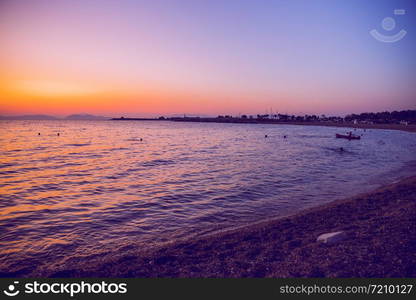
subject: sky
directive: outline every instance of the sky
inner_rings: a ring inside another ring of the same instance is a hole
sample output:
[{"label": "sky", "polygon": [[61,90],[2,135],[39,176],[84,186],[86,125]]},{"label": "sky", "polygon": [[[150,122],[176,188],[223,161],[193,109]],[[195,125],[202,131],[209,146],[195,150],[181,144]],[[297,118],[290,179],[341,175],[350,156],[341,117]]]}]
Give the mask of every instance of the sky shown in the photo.
[{"label": "sky", "polygon": [[[342,115],[355,112],[416,109],[416,17],[416,1],[330,0],[221,0],[164,0],[141,1],[115,0],[65,0],[48,1],[0,0],[0,115],[37,114],[66,115],[76,113],[89,113],[110,116],[150,116],[184,114],[206,115],[229,114],[255,114],[273,111],[281,113]],[[392,36],[404,29],[407,33],[402,39],[394,43],[380,42],[369,33],[374,29],[386,36]],[[383,29],[382,22],[387,16],[394,20],[394,28]],[[405,15],[394,15],[394,9],[405,9]]]}]

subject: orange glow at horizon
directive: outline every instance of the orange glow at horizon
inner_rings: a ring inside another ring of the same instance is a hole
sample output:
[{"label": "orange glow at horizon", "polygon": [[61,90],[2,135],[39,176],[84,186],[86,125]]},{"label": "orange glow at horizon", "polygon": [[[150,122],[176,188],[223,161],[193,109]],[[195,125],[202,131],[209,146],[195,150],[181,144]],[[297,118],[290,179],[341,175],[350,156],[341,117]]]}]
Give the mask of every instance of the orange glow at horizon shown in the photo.
[{"label": "orange glow at horizon", "polygon": [[245,95],[235,96],[231,94],[222,94],[205,91],[180,90],[179,88],[146,85],[136,89],[126,86],[113,86],[109,88],[102,85],[88,85],[69,81],[47,80],[1,80],[0,85],[0,113],[16,114],[27,113],[63,115],[74,113],[96,113],[113,115],[122,114],[167,114],[197,112],[202,112],[215,114],[221,106],[226,111],[232,111],[234,107],[239,105],[241,109],[249,111],[250,107],[245,107],[238,104],[241,99],[253,97],[253,95]]},{"label": "orange glow at horizon", "polygon": [[80,85],[73,84],[73,83],[54,81],[20,81],[22,82],[17,82],[18,86],[16,86],[16,89],[19,90],[28,95],[43,97],[47,98],[60,97],[74,97],[86,95],[95,93],[96,91]]},{"label": "orange glow at horizon", "polygon": [[[307,88],[295,94],[269,91],[216,91],[190,88],[186,89],[167,85],[157,85],[156,83],[123,85],[118,82],[104,84],[84,83],[73,80],[0,80],[0,114],[46,114],[62,116],[77,113],[89,113],[110,116],[132,116],[151,115],[188,114],[204,114],[208,115],[227,114],[245,114],[268,113],[272,109],[281,113],[313,113],[317,112],[326,113],[326,109],[330,107],[331,91],[324,91],[321,96],[309,97]],[[348,93],[343,96],[338,96],[338,100],[344,99],[345,103],[338,104],[338,108],[348,110]],[[366,94],[362,94],[362,98],[357,98],[356,102],[365,101]],[[303,107],[299,111],[299,104],[303,101]]]},{"label": "orange glow at horizon", "polygon": [[[275,112],[294,114],[344,114],[356,112],[411,109],[415,107],[414,43],[408,37],[391,48],[372,39],[367,30],[368,24],[364,19],[352,26],[350,15],[363,11],[362,5],[332,5],[332,9],[323,9],[306,1],[296,4],[273,1],[260,5],[255,1],[237,7],[226,1],[220,5],[214,1],[159,4],[152,1],[57,1],[35,0],[31,1],[1,1],[0,18],[0,115],[40,114],[63,115],[85,113],[113,116],[169,115],[180,114],[216,115],[221,114],[261,114]],[[366,12],[375,16],[381,12],[369,5]],[[334,35],[329,28],[337,28],[338,34]],[[316,14],[310,13],[310,9],[317,9]],[[291,14],[295,10],[300,14]]]},{"label": "orange glow at horizon", "polygon": [[[276,99],[272,91],[268,92],[244,90],[229,88],[216,89],[212,87],[182,85],[166,80],[151,80],[144,78],[128,80],[107,75],[91,77],[86,74],[65,68],[59,69],[47,65],[43,69],[37,63],[26,65],[22,62],[8,61],[8,70],[0,73],[0,114],[36,114],[67,115],[75,113],[85,113],[100,114],[110,116],[129,115],[133,116],[148,115],[193,113],[206,114],[255,113],[264,113],[257,108],[270,108],[270,103],[263,99]],[[290,101],[286,100],[281,96],[278,102],[290,108]]]}]

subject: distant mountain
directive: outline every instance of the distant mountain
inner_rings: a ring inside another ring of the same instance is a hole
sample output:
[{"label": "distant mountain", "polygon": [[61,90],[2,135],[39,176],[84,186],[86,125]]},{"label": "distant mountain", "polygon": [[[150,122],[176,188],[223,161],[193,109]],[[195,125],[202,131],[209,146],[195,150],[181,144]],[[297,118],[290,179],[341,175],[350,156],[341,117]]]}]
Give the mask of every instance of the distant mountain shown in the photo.
[{"label": "distant mountain", "polygon": [[35,114],[33,115],[28,115],[10,116],[0,116],[0,120],[55,120],[59,119],[53,116],[39,114]]},{"label": "distant mountain", "polygon": [[109,120],[110,118],[108,117],[91,115],[89,114],[73,114],[68,116],[64,118],[61,118],[48,115],[38,114],[33,114],[33,115],[1,116],[0,115],[0,120]]},{"label": "distant mountain", "polygon": [[66,117],[65,118],[65,119],[70,120],[109,120],[110,118],[102,116],[98,116],[87,114],[73,114]]}]

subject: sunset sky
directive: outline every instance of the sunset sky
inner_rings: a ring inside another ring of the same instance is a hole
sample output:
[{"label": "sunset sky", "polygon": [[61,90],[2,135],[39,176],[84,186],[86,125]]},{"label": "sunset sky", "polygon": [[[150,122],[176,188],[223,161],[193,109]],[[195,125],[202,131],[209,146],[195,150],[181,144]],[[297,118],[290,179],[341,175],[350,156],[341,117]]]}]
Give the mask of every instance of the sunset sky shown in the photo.
[{"label": "sunset sky", "polygon": [[[67,115],[74,113],[89,113],[110,116],[142,116],[184,114],[214,115],[218,114],[263,113],[267,110],[298,114],[310,113],[341,114],[355,112],[412,109],[416,109],[416,15],[416,1],[378,1],[368,0],[336,1],[306,0],[257,1],[215,0],[152,1],[100,0],[40,1],[0,0],[0,115],[33,114]],[[403,28],[408,34],[397,43],[384,43],[376,40],[369,33],[373,28],[386,35],[394,35]],[[383,29],[380,22],[386,17],[393,17],[397,26],[389,32]],[[393,9],[406,9],[406,15],[393,15]]]}]

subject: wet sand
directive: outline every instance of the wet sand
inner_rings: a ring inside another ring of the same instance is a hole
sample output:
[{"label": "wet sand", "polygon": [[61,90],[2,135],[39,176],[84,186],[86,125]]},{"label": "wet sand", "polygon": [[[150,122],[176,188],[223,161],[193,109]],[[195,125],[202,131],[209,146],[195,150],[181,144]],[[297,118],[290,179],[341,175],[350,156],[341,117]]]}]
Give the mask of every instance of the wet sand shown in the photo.
[{"label": "wet sand", "polygon": [[[103,255],[69,260],[62,264],[40,268],[26,274],[14,274],[15,276],[84,277],[277,277],[416,277],[416,175],[372,192],[363,194],[347,199],[335,201],[325,205],[303,211],[292,216],[267,221],[200,238],[174,242],[160,247],[142,251],[136,246]],[[321,234],[335,231],[345,231],[347,235],[346,239],[333,245],[328,245],[317,242],[316,238]]]}]

